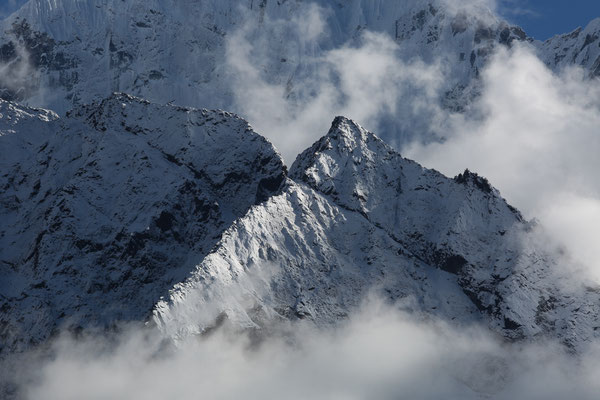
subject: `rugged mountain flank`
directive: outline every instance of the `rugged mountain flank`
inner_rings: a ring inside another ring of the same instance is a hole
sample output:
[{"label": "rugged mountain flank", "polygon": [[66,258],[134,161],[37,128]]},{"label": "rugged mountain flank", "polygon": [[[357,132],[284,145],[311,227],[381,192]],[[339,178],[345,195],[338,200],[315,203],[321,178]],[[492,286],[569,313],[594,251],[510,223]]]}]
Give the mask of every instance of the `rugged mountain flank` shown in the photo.
[{"label": "rugged mountain flank", "polygon": [[280,157],[269,142],[255,133],[245,121],[230,113],[157,105],[126,95],[116,94],[98,103],[80,107],[59,120],[55,114],[2,101],[0,105],[0,205],[0,310],[0,353],[20,350],[42,342],[60,328],[81,329],[95,326],[108,327],[117,321],[144,320],[149,316],[154,303],[176,283],[186,278],[191,268],[204,258],[234,220],[278,191],[285,178],[285,168]]},{"label": "rugged mountain flank", "polygon": [[[520,43],[537,48],[541,58],[555,70],[576,64],[597,75],[599,33],[596,20],[586,28],[540,43],[483,8],[474,11],[439,0],[261,1],[205,1],[33,0],[0,24],[0,61],[6,73],[0,80],[0,98],[53,108],[65,116],[4,101],[0,103],[1,185],[0,267],[2,271],[0,332],[4,351],[13,351],[42,341],[60,326],[81,327],[110,324],[117,320],[144,320],[160,296],[166,296],[155,308],[156,321],[174,337],[202,331],[224,312],[243,325],[256,327],[269,318],[309,318],[318,323],[332,323],[350,312],[372,287],[417,311],[457,320],[482,319],[509,339],[551,335],[575,348],[596,334],[597,290],[576,285],[557,286],[560,258],[536,244],[535,227],[508,205],[485,179],[467,171],[453,180],[405,159],[380,140],[345,118],[337,118],[330,132],[298,157],[287,180],[284,166],[275,148],[232,113],[156,105],[133,97],[109,94],[123,90],[161,103],[236,108],[234,71],[228,67],[228,48],[238,40],[260,41],[260,80],[285,87],[288,100],[302,95],[300,82],[316,72],[311,63],[330,50],[360,43],[364,31],[382,32],[397,42],[401,59],[440,60],[447,68],[442,97],[445,107],[460,112],[479,91],[479,74],[496,48]],[[309,40],[298,29],[298,21],[306,22],[318,5],[326,32]],[[396,120],[385,121],[385,135],[403,143]],[[249,297],[232,296],[228,285],[241,285]],[[220,302],[221,306],[206,314],[207,307]]]}]

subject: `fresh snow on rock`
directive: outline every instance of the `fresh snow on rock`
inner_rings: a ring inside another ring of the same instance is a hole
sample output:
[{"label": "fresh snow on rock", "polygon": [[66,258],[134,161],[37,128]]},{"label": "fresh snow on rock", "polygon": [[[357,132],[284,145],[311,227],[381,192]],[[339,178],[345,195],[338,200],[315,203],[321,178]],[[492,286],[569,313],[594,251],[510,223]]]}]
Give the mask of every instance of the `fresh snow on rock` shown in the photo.
[{"label": "fresh snow on rock", "polygon": [[[459,323],[481,321],[508,339],[552,337],[579,351],[599,332],[599,290],[563,276],[561,255],[539,241],[539,228],[506,203],[486,179],[468,171],[452,179],[413,163],[347,118],[337,117],[329,133],[299,156],[288,175],[278,152],[242,119],[230,113],[179,107],[172,103],[236,110],[235,88],[227,62],[227,42],[242,28],[248,40],[268,38],[260,64],[261,80],[286,87],[290,98],[300,94],[302,79],[315,73],[310,61],[347,44],[359,44],[362,31],[382,32],[399,44],[402,60],[440,61],[446,68],[443,106],[460,112],[479,91],[479,74],[496,48],[521,43],[536,49],[541,59],[554,71],[580,64],[594,78],[600,69],[600,22],[596,19],[585,28],[538,43],[488,10],[449,9],[442,0],[314,0],[324,10],[326,34],[308,41],[298,40],[297,27],[272,21],[302,21],[311,16],[307,1],[159,0],[31,0],[15,14],[0,22],[0,62],[12,79],[0,82],[0,98],[55,110],[60,114],[0,100],[0,347],[0,354],[23,350],[43,342],[64,327],[75,330],[110,326],[118,321],[153,321],[169,336],[176,339],[205,332],[227,319],[241,328],[263,329],[269,321],[302,318],[324,326],[349,316],[371,290],[422,316],[433,315]],[[157,103],[117,93],[122,90]]]}]

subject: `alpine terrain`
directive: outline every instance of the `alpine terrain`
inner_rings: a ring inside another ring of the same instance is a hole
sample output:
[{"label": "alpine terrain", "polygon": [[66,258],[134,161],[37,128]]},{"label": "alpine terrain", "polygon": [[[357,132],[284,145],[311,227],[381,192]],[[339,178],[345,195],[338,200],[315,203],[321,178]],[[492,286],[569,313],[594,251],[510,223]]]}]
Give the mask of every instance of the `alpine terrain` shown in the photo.
[{"label": "alpine terrain", "polygon": [[[468,7],[446,0],[86,0],[31,0],[0,24],[0,397],[20,397],[3,362],[48,347],[61,333],[114,332],[124,323],[138,324],[154,331],[175,348],[189,338],[200,339],[220,328],[267,337],[278,323],[306,323],[318,329],[333,327],[349,319],[371,295],[419,318],[441,320],[455,327],[482,325],[503,343],[530,343],[548,339],[573,355],[583,354],[600,335],[600,286],[571,275],[563,265],[570,255],[546,237],[542,224],[525,217],[484,177],[468,170],[452,178],[404,157],[398,149],[411,138],[444,141],[415,126],[409,128],[389,109],[377,137],[346,115],[335,117],[328,132],[309,132],[311,140],[326,133],[287,166],[281,154],[245,114],[239,96],[243,80],[261,80],[283,92],[287,106],[315,95],[303,82],[329,74],[318,64],[329,52],[357,47],[370,31],[390,40],[399,59],[439,65],[445,74],[436,103],[451,116],[466,115],[482,91],[482,73],[497,49],[523,46],[535,52],[553,72],[579,66],[589,81],[600,77],[600,21],[541,43],[480,4]],[[264,91],[249,92],[252,103],[264,100]],[[234,65],[240,48],[249,65]]]}]

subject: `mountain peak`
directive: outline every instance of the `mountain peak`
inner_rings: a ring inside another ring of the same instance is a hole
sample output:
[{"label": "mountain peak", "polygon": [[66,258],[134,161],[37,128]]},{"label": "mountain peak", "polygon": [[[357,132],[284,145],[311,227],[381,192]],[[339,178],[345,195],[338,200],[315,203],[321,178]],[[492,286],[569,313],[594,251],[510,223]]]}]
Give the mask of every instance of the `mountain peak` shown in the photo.
[{"label": "mountain peak", "polygon": [[385,143],[373,133],[367,130],[353,120],[343,116],[337,116],[333,121],[329,131],[324,138],[331,143],[335,143],[340,149],[344,149],[348,151],[363,150],[367,147],[367,143],[372,142],[377,142],[381,145],[387,147]]},{"label": "mountain peak", "polygon": [[337,116],[333,121],[331,126],[328,132],[325,136],[326,139],[332,143],[337,143],[337,145],[350,151],[363,147],[365,143],[375,138],[375,135],[365,129],[353,120],[343,116]]},{"label": "mountain peak", "polygon": [[[418,232],[429,232],[431,242],[455,230],[456,218],[480,219],[479,215],[488,215],[488,220],[482,223],[498,226],[494,231],[507,231],[507,226],[524,221],[520,213],[508,204],[485,178],[467,170],[453,179],[449,178],[434,170],[424,168],[416,162],[402,157],[397,151],[350,119],[337,117],[328,133],[311,147],[300,155],[290,169],[290,177],[329,197],[338,205],[348,210],[357,211],[375,224],[398,236],[409,220]],[[436,217],[441,214],[450,215],[446,226],[442,226]]]},{"label": "mountain peak", "polygon": [[352,159],[353,168],[361,169],[360,165],[370,165],[374,163],[376,158],[400,157],[395,151],[374,134],[368,131],[351,119],[338,115],[333,121],[328,133],[303,152],[298,155],[290,170],[290,175],[304,181],[310,180],[312,167],[319,164],[321,172],[329,171],[328,173],[346,167]]},{"label": "mountain peak", "polygon": [[493,193],[496,191],[485,177],[480,176],[476,173],[472,172],[467,168],[464,172],[456,176],[454,179],[457,183],[466,184],[464,185],[471,184],[477,187],[485,193]]},{"label": "mountain peak", "polygon": [[[594,334],[585,328],[560,326],[560,318],[546,305],[548,295],[560,292],[550,283],[542,281],[549,271],[538,260],[549,256],[534,246],[523,248],[515,235],[525,235],[527,226],[516,210],[508,205],[486,179],[468,170],[452,179],[405,158],[351,119],[336,116],[328,133],[297,158],[290,171],[290,179],[280,193],[253,208],[230,228],[216,247],[186,280],[171,291],[168,300],[160,301],[154,309],[155,322],[167,334],[177,339],[218,325],[221,314],[243,327],[261,330],[268,318],[309,319],[320,325],[335,322],[340,315],[348,315],[367,289],[379,290],[390,299],[415,298],[426,313],[435,313],[454,321],[470,321],[482,318],[495,330],[511,340],[553,332],[566,340],[576,340]],[[583,302],[594,302],[597,297],[591,296]],[[242,294],[237,297],[229,296],[233,292]]]},{"label": "mountain peak", "polygon": [[352,135],[356,136],[357,133],[361,134],[365,130],[354,121],[344,116],[336,116],[333,121],[330,129],[327,136],[333,136],[337,133],[341,133],[345,135]]}]

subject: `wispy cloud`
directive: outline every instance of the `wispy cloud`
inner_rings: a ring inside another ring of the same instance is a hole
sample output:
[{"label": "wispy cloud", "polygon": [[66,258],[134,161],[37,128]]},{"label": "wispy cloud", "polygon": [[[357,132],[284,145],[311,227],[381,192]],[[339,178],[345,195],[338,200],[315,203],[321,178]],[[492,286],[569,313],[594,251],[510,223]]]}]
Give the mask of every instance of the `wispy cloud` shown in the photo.
[{"label": "wispy cloud", "polygon": [[557,242],[567,245],[572,256],[588,266],[588,271],[600,282],[600,252],[593,242],[600,234],[600,185],[595,172],[599,169],[600,135],[598,129],[600,125],[600,84],[587,78],[584,72],[574,67],[558,75],[550,71],[527,46],[517,46],[511,50],[500,49],[483,73],[484,91],[473,107],[482,118],[453,115],[445,143],[415,144],[405,150],[408,155],[449,175],[453,175],[466,168],[476,170],[490,179],[514,205],[526,212],[527,216],[539,218]]},{"label": "wispy cloud", "polygon": [[497,8],[501,15],[510,16],[517,16],[515,17],[523,16],[537,18],[541,17],[540,13],[529,6],[529,0],[501,0],[497,6]]},{"label": "wispy cloud", "polygon": [[[287,163],[291,164],[298,153],[320,137],[327,129],[335,115],[349,115],[375,130],[384,126],[393,126],[405,133],[427,128],[431,120],[435,119],[436,103],[428,100],[437,94],[437,87],[443,83],[439,64],[427,65],[418,60],[402,61],[397,44],[389,36],[366,31],[358,35],[358,39],[340,47],[329,50],[321,50],[329,34],[326,20],[329,10],[311,4],[302,8],[295,20],[265,19],[259,30],[251,21],[228,38],[225,69],[231,76],[236,109],[253,124],[257,131],[269,138],[282,153]],[[283,37],[286,44],[286,58],[280,59],[272,54],[272,37]],[[264,70],[271,70],[282,68],[290,77],[285,81],[276,81]],[[264,67],[275,58],[283,65]],[[286,70],[288,61],[295,69]],[[393,119],[395,124],[385,123]],[[306,34],[307,25],[311,34]],[[427,121],[426,127],[421,121]]]},{"label": "wispy cloud", "polygon": [[31,60],[30,54],[25,45],[16,37],[12,36],[7,36],[10,40],[8,44],[13,53],[12,57],[4,61],[0,61],[0,88],[9,92],[9,96],[14,98],[14,100],[18,100],[31,92],[39,83],[39,73],[34,66]]},{"label": "wispy cloud", "polygon": [[[442,109],[440,102],[448,78],[441,62],[427,64],[417,59],[406,61],[398,44],[385,35],[364,31],[358,39],[335,49],[320,51],[320,45],[327,36],[327,10],[311,5],[292,23],[281,20],[266,20],[267,29],[258,32],[248,25],[230,37],[227,43],[227,68],[234,78],[233,90],[237,108],[246,117],[281,150],[287,163],[291,163],[297,154],[325,133],[334,115],[344,115],[354,119],[398,147],[406,155],[452,176],[470,168],[488,177],[516,207],[522,210],[531,218],[538,218],[556,241],[567,246],[571,255],[587,266],[588,275],[600,277],[599,253],[592,239],[600,236],[600,187],[594,173],[600,167],[596,155],[600,150],[597,128],[600,124],[597,111],[600,107],[600,89],[598,83],[590,81],[576,67],[559,75],[552,73],[527,46],[516,46],[511,50],[501,47],[482,73],[482,93],[465,115]],[[260,66],[271,57],[268,37],[284,36],[294,57],[300,57],[299,66],[286,82],[273,82]],[[463,6],[492,9],[498,5],[489,1],[474,1]],[[305,21],[314,28],[308,36],[302,31]],[[458,11],[459,3],[448,0]]]}]

